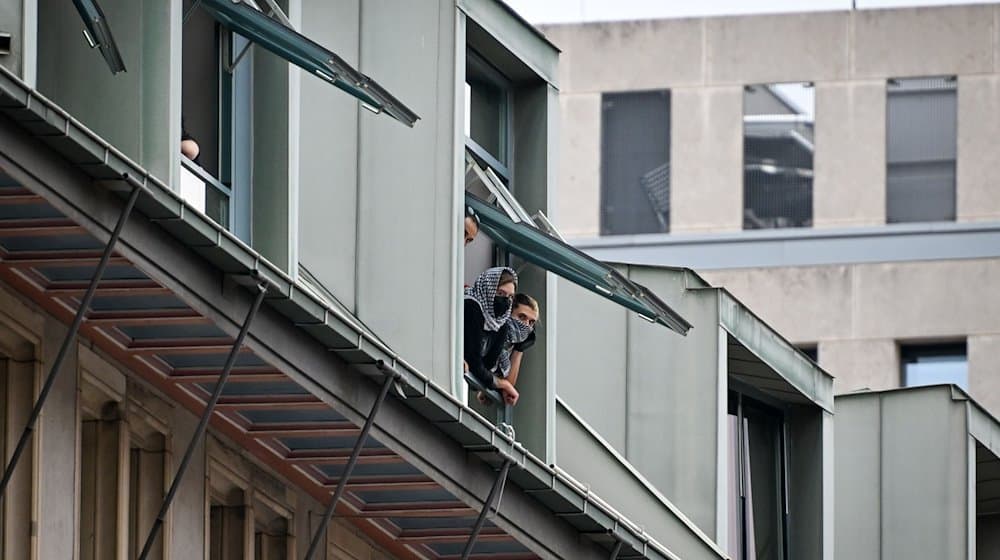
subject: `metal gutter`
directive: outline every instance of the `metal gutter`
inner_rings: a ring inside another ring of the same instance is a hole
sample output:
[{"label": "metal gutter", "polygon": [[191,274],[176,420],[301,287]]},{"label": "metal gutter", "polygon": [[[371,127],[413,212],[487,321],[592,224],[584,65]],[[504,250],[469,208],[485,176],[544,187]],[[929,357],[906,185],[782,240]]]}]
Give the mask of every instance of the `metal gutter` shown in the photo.
[{"label": "metal gutter", "polygon": [[[401,386],[407,399],[400,401],[461,445],[495,467],[508,458],[518,467],[510,471],[510,480],[575,529],[611,549],[619,542],[623,543],[623,554],[658,560],[674,560],[667,549],[655,541],[639,527],[556,466],[549,466],[429,379],[364,328],[355,318],[323,301],[212,220],[183,201],[178,194],[45,97],[31,89],[7,69],[0,67],[0,111],[113,193],[120,195],[122,181],[143,189],[135,208],[185,247],[207,259],[223,275],[251,288],[261,281],[270,285],[265,303],[301,331],[367,375],[383,380],[382,369],[387,367],[399,372]],[[306,376],[295,379],[327,401],[334,401],[358,414],[318,378]],[[298,372],[297,367],[267,344],[263,347],[264,355]],[[87,217],[88,226],[100,228],[102,216],[86,215],[88,211],[74,206],[71,211]],[[430,468],[427,458],[414,457],[415,463]],[[398,438],[376,426],[375,430],[392,440]],[[469,496],[469,490],[452,485],[461,495]],[[395,401],[386,403],[390,410],[396,411]],[[225,316],[225,311],[215,310],[211,315]],[[434,471],[448,477],[447,469]],[[504,526],[516,528],[509,518]],[[265,315],[264,324],[274,323]],[[516,535],[531,535],[521,530]]]}]

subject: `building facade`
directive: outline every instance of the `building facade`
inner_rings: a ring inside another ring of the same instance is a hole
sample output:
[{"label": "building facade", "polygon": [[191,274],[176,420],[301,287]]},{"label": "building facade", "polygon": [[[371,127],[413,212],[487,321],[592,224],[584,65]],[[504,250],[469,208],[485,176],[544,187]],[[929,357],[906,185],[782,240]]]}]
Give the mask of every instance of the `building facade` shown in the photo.
[{"label": "building facade", "polygon": [[[719,343],[720,312],[699,314],[695,326],[668,294],[664,300],[632,278],[567,246],[546,217],[555,201],[558,49],[501,3],[488,0],[409,2],[244,1],[0,0],[0,441],[6,476],[0,487],[0,545],[4,558],[356,559],[555,558],[721,559],[729,554],[714,524],[730,483],[679,507],[558,400],[559,289],[581,288],[572,296],[648,320],[657,337],[682,340],[696,327]],[[471,274],[498,263],[518,269],[521,290],[534,295],[543,308],[537,343],[523,363],[516,415],[473,407],[462,369],[462,284]],[[829,377],[801,357],[771,364],[779,378],[807,371],[814,384],[789,388],[819,423],[828,411]],[[467,207],[475,208],[482,234],[465,250],[460,225]],[[704,453],[696,459],[706,473],[721,473],[728,453]],[[810,489],[830,483],[829,471],[809,465]],[[719,364],[707,359],[715,385],[722,387]],[[716,428],[726,423],[714,408],[708,417]],[[715,429],[714,449],[722,447],[723,430]]]},{"label": "building facade", "polygon": [[983,5],[555,25],[542,30],[561,49],[559,197],[556,217],[576,246],[601,259],[624,263],[693,267],[714,285],[726,287],[835,376],[837,393],[937,382],[957,382],[995,415],[999,410],[1000,302],[993,288],[1000,279],[1000,190],[995,171],[1000,159],[996,138],[1000,132],[1000,5]]}]

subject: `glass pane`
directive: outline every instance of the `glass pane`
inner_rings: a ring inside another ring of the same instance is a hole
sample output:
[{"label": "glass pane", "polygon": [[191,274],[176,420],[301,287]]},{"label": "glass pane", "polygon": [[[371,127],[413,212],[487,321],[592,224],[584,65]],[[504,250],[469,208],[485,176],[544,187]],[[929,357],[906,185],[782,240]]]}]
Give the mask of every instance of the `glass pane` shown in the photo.
[{"label": "glass pane", "polygon": [[466,203],[479,215],[481,231],[503,248],[546,270],[558,275],[633,311],[652,322],[658,322],[682,334],[690,330],[690,324],[645,288],[628,280],[612,268],[528,224],[514,222],[499,209],[473,196],[466,194]]},{"label": "glass pane", "polygon": [[744,229],[795,227],[808,227],[812,225],[812,198],[814,143],[814,88],[809,84],[792,83],[788,84],[766,84],[746,86],[744,97]]},{"label": "glass pane", "polygon": [[915,386],[941,384],[954,384],[968,391],[968,377],[967,358],[964,345],[949,345],[943,346],[905,347],[901,349],[904,372],[904,386]]},{"label": "glass pane", "polygon": [[669,232],[670,199],[670,91],[659,91],[604,94],[602,98],[601,191],[601,234],[606,235]]},{"label": "glass pane", "polygon": [[205,213],[216,222],[225,228],[229,229],[230,225],[229,206],[229,197],[215,189],[209,188],[206,193],[206,204]]},{"label": "glass pane", "polygon": [[491,82],[471,76],[466,83],[467,103],[466,113],[468,117],[467,136],[502,163],[507,164],[507,92]]},{"label": "glass pane", "polygon": [[955,220],[955,165],[957,145],[957,82],[950,78],[915,78],[890,80],[887,87],[887,146],[887,221],[891,223]]}]

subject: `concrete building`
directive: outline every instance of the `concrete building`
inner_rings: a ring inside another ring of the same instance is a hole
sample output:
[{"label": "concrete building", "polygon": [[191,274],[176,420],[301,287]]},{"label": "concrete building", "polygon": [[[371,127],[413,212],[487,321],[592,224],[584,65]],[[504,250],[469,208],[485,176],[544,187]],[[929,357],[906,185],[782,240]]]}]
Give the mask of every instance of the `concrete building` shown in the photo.
[{"label": "concrete building", "polygon": [[695,268],[710,284],[725,287],[836,377],[835,392],[946,382],[958,383],[993,414],[1000,413],[1000,309],[1000,190],[996,170],[1000,162],[1000,4],[556,25],[542,27],[547,37],[561,49],[559,183],[555,218],[574,245],[605,261]]},{"label": "concrete building", "polygon": [[[721,559],[752,546],[831,559],[830,378],[736,301],[685,270],[618,271],[565,245],[545,215],[554,208],[558,114],[558,49],[501,3],[489,0],[371,2],[182,0],[0,0],[0,449],[6,475],[0,486],[0,549],[4,558],[373,559]],[[521,289],[537,297],[543,309],[537,343],[525,360],[513,426],[488,419],[494,412],[472,407],[462,371],[462,283],[474,273],[496,263],[518,268]],[[606,327],[573,315],[590,307],[625,323],[644,319],[631,338],[614,338],[616,360],[630,344],[672,348],[687,365],[667,387],[697,406],[667,411],[657,421],[703,423],[698,434],[661,448],[633,422],[645,407],[617,403],[603,435],[588,426],[596,398],[586,387],[637,373],[618,363],[611,378],[573,364],[572,348]],[[466,207],[474,208],[483,234],[465,251],[460,226]],[[701,474],[689,489],[663,475],[674,469]],[[752,401],[788,404],[765,421]],[[791,519],[780,509],[779,498],[807,505]],[[637,445],[619,454],[620,426]],[[784,472],[796,472],[795,484],[778,483]]]}]

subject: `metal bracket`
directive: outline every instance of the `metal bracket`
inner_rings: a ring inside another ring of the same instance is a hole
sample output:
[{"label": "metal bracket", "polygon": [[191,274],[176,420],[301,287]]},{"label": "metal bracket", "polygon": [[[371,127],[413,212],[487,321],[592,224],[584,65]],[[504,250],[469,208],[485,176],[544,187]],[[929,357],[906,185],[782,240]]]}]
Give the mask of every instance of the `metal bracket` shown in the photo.
[{"label": "metal bracket", "polygon": [[137,560],[145,560],[152,549],[155,540],[164,522],[167,513],[198,445],[207,430],[208,423],[222,393],[250,327],[262,303],[267,292],[268,284],[263,282],[258,285],[258,292],[250,308],[232,347],[218,379],[214,390],[206,405],[193,436],[188,446],[143,547]]},{"label": "metal bracket", "polygon": [[341,475],[333,495],[325,511],[322,519],[315,531],[311,540],[310,545],[305,556],[305,560],[312,560],[321,543],[323,534],[333,517],[336,505],[340,500],[346,488],[347,483],[359,458],[361,452],[365,445],[377,414],[381,406],[386,399],[390,389],[394,387],[399,378],[399,374],[380,361],[377,365],[385,374],[385,379],[379,394],[376,398],[362,428],[345,468]]},{"label": "metal bracket", "polygon": [[83,322],[123,229],[143,189],[139,186],[134,186],[107,243],[91,280],[70,326],[66,333],[37,399],[5,470],[0,485],[0,501],[3,496],[21,456],[33,434],[38,418],[59,373],[65,357]]},{"label": "metal bracket", "polygon": [[488,512],[493,509],[493,504],[496,499],[497,504],[496,509],[498,512],[500,499],[502,496],[502,490],[505,485],[508,474],[513,461],[509,459],[505,460],[481,510],[461,556],[461,560],[468,560],[471,554],[487,516]]},{"label": "metal bracket", "polygon": [[223,28],[222,43],[222,64],[223,68],[227,73],[232,74],[240,62],[250,50],[254,46],[254,42],[250,41],[242,48],[235,58],[232,57],[233,33],[226,28]]},{"label": "metal bracket", "polygon": [[611,560],[617,560],[623,546],[623,541],[617,540],[613,548],[609,558]]}]

